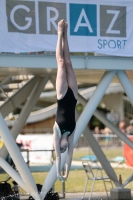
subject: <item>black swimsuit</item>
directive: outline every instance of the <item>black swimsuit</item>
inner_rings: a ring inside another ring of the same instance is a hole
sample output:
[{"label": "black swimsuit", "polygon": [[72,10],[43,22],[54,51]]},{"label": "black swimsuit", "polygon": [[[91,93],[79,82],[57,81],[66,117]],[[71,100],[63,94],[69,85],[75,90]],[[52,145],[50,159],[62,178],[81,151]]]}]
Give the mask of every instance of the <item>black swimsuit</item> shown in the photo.
[{"label": "black swimsuit", "polygon": [[68,89],[65,95],[62,99],[58,100],[57,98],[57,104],[58,104],[56,117],[56,121],[60,129],[61,133],[62,136],[65,132],[69,131],[71,133],[67,136],[70,136],[73,132],[75,128],[76,124],[75,119],[75,108],[77,101],[75,98],[75,97],[71,88],[69,86]]}]

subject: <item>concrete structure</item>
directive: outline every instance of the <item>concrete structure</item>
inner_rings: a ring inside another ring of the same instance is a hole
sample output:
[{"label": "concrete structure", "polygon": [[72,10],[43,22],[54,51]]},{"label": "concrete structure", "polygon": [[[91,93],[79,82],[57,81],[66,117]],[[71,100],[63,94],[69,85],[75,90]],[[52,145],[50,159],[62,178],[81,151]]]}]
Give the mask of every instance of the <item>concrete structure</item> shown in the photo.
[{"label": "concrete structure", "polygon": [[113,200],[131,200],[131,190],[126,188],[122,189],[116,188],[112,188],[110,191],[110,199]]}]

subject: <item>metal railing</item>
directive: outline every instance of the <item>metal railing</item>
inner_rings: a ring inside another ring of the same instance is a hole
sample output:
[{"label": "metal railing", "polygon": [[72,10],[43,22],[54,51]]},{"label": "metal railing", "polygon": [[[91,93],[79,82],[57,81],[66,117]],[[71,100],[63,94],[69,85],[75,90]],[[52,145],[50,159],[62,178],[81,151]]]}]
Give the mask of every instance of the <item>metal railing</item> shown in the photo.
[{"label": "metal railing", "polygon": [[[117,135],[111,134],[104,135],[102,134],[93,134],[93,131],[92,133],[98,143],[101,147],[102,148],[106,147],[111,148],[115,146],[116,147],[121,147],[122,143],[121,145],[121,139],[118,138]],[[83,135],[82,135],[79,140],[76,146],[76,148],[85,147],[90,147],[89,143],[86,140]]]}]

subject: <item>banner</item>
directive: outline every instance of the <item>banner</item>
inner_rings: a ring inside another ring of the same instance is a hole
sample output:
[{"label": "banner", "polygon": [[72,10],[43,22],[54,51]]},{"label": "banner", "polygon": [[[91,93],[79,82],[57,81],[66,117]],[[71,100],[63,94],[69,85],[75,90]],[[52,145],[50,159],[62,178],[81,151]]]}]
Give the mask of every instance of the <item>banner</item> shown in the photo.
[{"label": "banner", "polygon": [[[30,149],[29,156],[30,163],[51,163],[52,159],[52,152],[47,150],[53,150],[53,135],[51,134],[29,134],[23,135],[19,134],[16,140],[17,143],[22,145],[21,149],[25,150],[26,149]],[[22,156],[23,156],[25,161],[27,162],[28,156],[26,151],[24,151],[23,153],[22,151]]]},{"label": "banner", "polygon": [[[129,166],[133,166],[133,158],[132,160],[133,156],[133,149],[129,147],[125,142],[124,145],[124,153],[123,151],[124,155],[124,156],[126,160],[126,164]],[[133,136],[129,135],[131,136],[128,136],[132,142],[133,140]]]},{"label": "banner", "polygon": [[132,24],[133,16],[133,0],[61,0],[57,0],[59,1],[51,0],[47,1],[43,0],[0,0],[0,52],[27,52],[50,51],[55,51],[56,47],[57,37],[57,29],[58,23],[61,19],[65,19],[68,23],[68,37],[70,49],[71,52],[93,52],[111,55],[120,56],[133,56],[133,22]]}]

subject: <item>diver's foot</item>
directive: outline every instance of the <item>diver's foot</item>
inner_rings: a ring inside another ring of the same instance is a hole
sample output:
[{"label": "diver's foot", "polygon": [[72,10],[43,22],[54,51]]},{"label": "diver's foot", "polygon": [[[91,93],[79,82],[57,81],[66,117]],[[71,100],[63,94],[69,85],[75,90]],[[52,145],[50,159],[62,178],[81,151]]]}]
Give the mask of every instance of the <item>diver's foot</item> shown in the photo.
[{"label": "diver's foot", "polygon": [[66,180],[65,178],[60,175],[57,176],[58,180],[59,180],[63,182]]},{"label": "diver's foot", "polygon": [[68,23],[66,22],[64,22],[64,34],[65,38],[67,35]]},{"label": "diver's foot", "polygon": [[64,20],[60,20],[58,23],[58,33],[57,31],[58,35],[60,34],[63,35],[64,33],[64,27],[65,21]]}]

